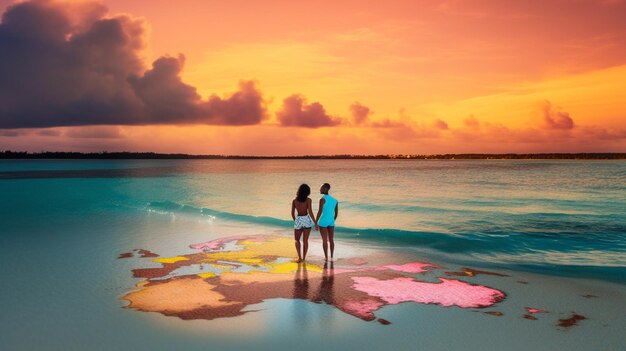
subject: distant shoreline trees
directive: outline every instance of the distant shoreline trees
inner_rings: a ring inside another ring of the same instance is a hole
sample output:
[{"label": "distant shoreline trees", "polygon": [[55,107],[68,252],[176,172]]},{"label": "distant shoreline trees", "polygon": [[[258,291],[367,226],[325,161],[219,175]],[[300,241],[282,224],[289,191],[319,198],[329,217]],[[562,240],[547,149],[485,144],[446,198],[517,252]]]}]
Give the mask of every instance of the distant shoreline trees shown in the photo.
[{"label": "distant shoreline trees", "polygon": [[497,160],[514,159],[530,159],[547,160],[551,159],[572,160],[582,159],[587,160],[611,160],[626,159],[626,153],[537,153],[519,154],[515,153],[497,154],[433,154],[429,155],[411,154],[352,155],[345,154],[339,155],[313,155],[291,156],[252,156],[230,155],[194,155],[178,153],[168,154],[149,152],[93,152],[89,153],[77,152],[55,152],[51,151],[33,152],[7,150],[0,152],[0,159],[404,159],[427,160],[481,160],[492,159]]}]

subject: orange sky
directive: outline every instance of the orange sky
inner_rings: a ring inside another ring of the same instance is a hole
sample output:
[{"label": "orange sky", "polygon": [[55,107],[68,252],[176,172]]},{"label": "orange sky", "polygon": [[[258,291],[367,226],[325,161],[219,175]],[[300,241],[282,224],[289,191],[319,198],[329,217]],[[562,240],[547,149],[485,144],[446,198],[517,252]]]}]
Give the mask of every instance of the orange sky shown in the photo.
[{"label": "orange sky", "polygon": [[[104,0],[109,16],[121,13],[143,18],[149,31],[145,52],[145,68],[162,55],[184,54],[185,61],[181,76],[184,82],[195,87],[204,99],[213,94],[225,97],[236,91],[240,80],[255,80],[266,102],[267,116],[259,125],[225,126],[192,124],[55,126],[48,128],[0,129],[0,149],[28,150],[141,151],[257,155],[502,152],[626,152],[626,2],[618,0],[570,0],[512,1],[494,0],[328,1],[302,2],[296,1]],[[305,105],[318,101],[336,124],[314,128],[283,126],[277,115],[283,108],[283,99],[300,93]],[[350,107],[357,102],[371,111],[360,124],[352,118]],[[0,0],[2,12],[13,2]]]}]

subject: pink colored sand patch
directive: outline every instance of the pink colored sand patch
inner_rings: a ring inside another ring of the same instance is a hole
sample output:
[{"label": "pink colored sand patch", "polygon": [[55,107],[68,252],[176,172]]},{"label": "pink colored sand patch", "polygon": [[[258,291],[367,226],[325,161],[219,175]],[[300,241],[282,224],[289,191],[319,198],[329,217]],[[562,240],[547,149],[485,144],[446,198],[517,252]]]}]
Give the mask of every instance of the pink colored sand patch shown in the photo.
[{"label": "pink colored sand patch", "polygon": [[209,242],[208,242],[197,244],[190,245],[190,248],[200,250],[207,249],[214,250],[218,250],[223,247],[223,243],[221,243],[217,241],[211,241]]},{"label": "pink colored sand patch", "polygon": [[347,261],[351,264],[354,265],[363,265],[367,264],[367,261],[362,258],[356,257],[355,258],[351,258]]},{"label": "pink colored sand patch", "polygon": [[427,271],[427,267],[438,268],[442,268],[435,265],[425,263],[417,262],[410,263],[399,265],[391,265],[377,266],[358,268],[338,268],[333,270],[335,274],[345,273],[349,273],[367,271],[380,271],[391,270],[406,273],[423,273]]},{"label": "pink colored sand patch", "polygon": [[434,283],[418,281],[408,277],[398,278],[387,280],[381,280],[370,277],[353,277],[354,284],[352,288],[366,293],[371,296],[375,296],[380,298],[390,304],[396,304],[409,301],[426,304],[436,304],[444,306],[456,306],[464,308],[474,308],[491,306],[505,297],[503,292],[485,286],[475,285],[457,280],[439,278],[441,283]]},{"label": "pink colored sand patch", "polygon": [[369,319],[374,318],[373,312],[379,309],[384,305],[382,302],[373,299],[369,300],[358,301],[360,300],[350,301],[343,304],[343,308],[348,311],[352,314],[364,318]]},{"label": "pink colored sand patch", "polygon": [[267,235],[263,236],[264,235],[254,235],[250,236],[235,236],[223,238],[202,243],[190,245],[190,248],[198,250],[206,250],[204,249],[213,250],[219,250],[223,248],[226,243],[235,241],[239,241],[244,240],[254,242],[263,242],[267,239]]},{"label": "pink colored sand patch", "polygon": [[388,265],[382,266],[382,268],[406,273],[422,273],[427,271],[426,267],[438,268],[442,268],[432,264],[417,262],[412,262],[414,263],[409,263],[401,265]]},{"label": "pink colored sand patch", "polygon": [[547,311],[539,309],[533,308],[527,308],[529,307],[526,308],[528,313],[546,313]]}]

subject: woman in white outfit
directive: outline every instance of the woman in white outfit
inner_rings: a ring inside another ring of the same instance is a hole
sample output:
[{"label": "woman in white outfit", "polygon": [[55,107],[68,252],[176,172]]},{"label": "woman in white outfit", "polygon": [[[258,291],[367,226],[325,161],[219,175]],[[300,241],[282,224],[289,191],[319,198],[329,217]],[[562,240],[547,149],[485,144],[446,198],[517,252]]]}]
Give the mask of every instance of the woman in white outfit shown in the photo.
[{"label": "woman in white outfit", "polygon": [[[298,189],[296,197],[292,202],[291,215],[294,221],[294,233],[295,245],[298,256],[298,262],[302,262],[306,259],[306,255],[308,250],[308,239],[312,228],[315,227],[316,223],[313,219],[314,218],[312,210],[312,200],[308,197],[310,194],[310,187],[306,184],[302,184]],[[300,251],[300,239],[303,233],[304,234],[302,255]]]}]

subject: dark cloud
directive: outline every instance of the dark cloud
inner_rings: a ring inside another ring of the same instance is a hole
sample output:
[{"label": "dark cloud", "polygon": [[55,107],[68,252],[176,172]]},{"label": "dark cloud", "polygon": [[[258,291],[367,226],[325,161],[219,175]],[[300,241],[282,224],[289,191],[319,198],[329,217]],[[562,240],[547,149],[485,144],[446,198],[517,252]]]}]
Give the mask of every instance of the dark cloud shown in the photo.
[{"label": "dark cloud", "polygon": [[143,110],[141,115],[150,116],[152,121],[167,122],[181,116],[185,119],[196,119],[200,111],[198,107],[201,103],[201,98],[195,88],[181,81],[179,74],[181,72],[184,62],[184,55],[177,58],[171,57],[161,57],[154,62],[151,69],[147,70],[142,76],[132,75],[128,78],[128,81],[138,97],[143,103]]},{"label": "dark cloud", "polygon": [[46,0],[35,0],[9,5],[0,22],[0,116],[0,128],[29,128],[59,126],[173,124],[196,123],[234,125],[258,124],[266,117],[265,102],[262,95],[253,82],[242,81],[237,92],[225,99],[214,95],[203,101],[194,87],[182,82],[180,75],[185,57],[160,57],[147,71],[142,57],[146,44],[146,25],[143,20],[124,15],[105,17],[107,9],[102,5],[94,2],[69,3]]},{"label": "dark cloud", "polygon": [[355,124],[361,124],[365,123],[368,119],[371,112],[370,108],[359,103],[360,102],[356,102],[350,106],[351,116],[352,114],[352,119]]},{"label": "dark cloud", "polygon": [[541,104],[541,108],[543,113],[544,121],[549,129],[555,129],[568,130],[574,128],[574,121],[567,112],[562,112],[555,109],[549,101],[545,101]]},{"label": "dark cloud", "polygon": [[283,100],[283,106],[281,111],[277,112],[277,116],[282,126],[297,126],[301,127],[314,128],[330,126],[334,126],[340,124],[341,120],[327,114],[324,108],[320,103],[316,102],[308,104],[303,96],[295,94],[288,97]]},{"label": "dark cloud", "polygon": [[224,99],[222,99],[216,95],[212,95],[204,106],[206,116],[212,120],[214,124],[241,125],[247,125],[256,124],[266,117],[265,103],[262,95],[253,81],[240,81],[239,86],[239,91]]}]

